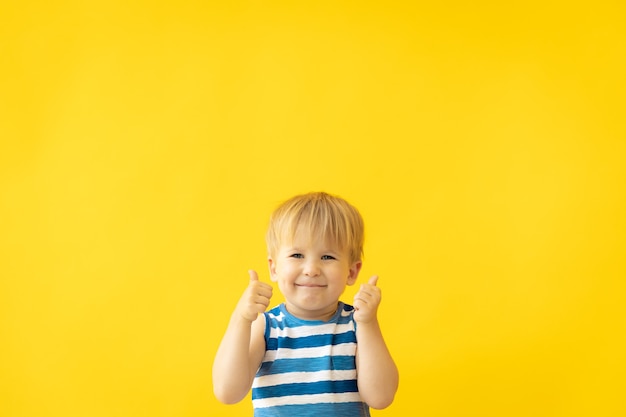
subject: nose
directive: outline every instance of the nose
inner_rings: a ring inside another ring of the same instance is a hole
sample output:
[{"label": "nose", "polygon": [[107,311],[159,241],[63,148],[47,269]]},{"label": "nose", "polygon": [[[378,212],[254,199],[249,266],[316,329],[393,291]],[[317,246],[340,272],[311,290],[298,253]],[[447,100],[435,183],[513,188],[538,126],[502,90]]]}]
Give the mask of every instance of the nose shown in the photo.
[{"label": "nose", "polygon": [[320,268],[317,260],[313,259],[307,261],[304,266],[304,273],[306,276],[313,277],[318,276],[320,273]]}]

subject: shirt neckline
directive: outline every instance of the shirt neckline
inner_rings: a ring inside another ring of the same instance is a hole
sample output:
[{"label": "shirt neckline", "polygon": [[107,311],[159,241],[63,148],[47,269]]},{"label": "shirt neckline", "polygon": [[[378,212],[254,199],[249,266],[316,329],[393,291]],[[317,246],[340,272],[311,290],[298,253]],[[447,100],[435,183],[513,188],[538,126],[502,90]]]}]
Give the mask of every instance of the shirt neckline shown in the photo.
[{"label": "shirt neckline", "polygon": [[299,318],[288,312],[287,308],[285,303],[281,303],[279,306],[281,312],[288,318],[300,324],[307,325],[314,325],[332,323],[336,323],[340,317],[341,313],[344,309],[345,304],[339,300],[337,308],[334,314],[327,320],[308,320]]}]

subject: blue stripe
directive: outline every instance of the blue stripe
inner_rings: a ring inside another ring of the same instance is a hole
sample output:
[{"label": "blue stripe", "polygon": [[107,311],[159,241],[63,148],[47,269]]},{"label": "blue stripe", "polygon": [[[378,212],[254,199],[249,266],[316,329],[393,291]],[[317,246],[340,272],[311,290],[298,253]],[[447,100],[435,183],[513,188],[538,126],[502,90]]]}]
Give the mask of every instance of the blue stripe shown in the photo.
[{"label": "blue stripe", "polygon": [[303,371],[312,372],[330,370],[352,370],[356,369],[355,356],[332,356],[334,357],[324,356],[326,357],[312,358],[284,359],[279,359],[269,362],[263,362],[257,374],[258,376]]},{"label": "blue stripe", "polygon": [[318,404],[288,405],[256,409],[254,410],[254,417],[316,417],[325,416],[348,417],[370,417],[369,409],[366,404],[358,402],[351,402],[349,403],[322,403]]},{"label": "blue stripe", "polygon": [[284,384],[259,388],[253,388],[252,393],[252,399],[262,399],[275,397],[279,397],[287,395],[308,395],[317,394],[336,393],[357,392],[358,389],[356,380],[342,380],[340,381],[322,381],[310,383],[296,383]]},{"label": "blue stripe", "polygon": [[307,336],[294,338],[290,337],[286,337],[270,338],[267,342],[267,350],[275,350],[278,348],[286,348],[290,349],[303,348],[319,347],[323,346],[336,345],[347,343],[356,343],[356,334],[353,330],[348,332],[337,334],[328,334]]}]

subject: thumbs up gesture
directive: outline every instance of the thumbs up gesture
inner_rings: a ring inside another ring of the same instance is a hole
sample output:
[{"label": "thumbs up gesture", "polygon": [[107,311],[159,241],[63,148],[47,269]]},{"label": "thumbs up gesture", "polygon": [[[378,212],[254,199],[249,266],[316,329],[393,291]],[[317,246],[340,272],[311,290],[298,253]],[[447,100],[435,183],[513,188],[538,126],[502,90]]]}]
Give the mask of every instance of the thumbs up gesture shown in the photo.
[{"label": "thumbs up gesture", "polygon": [[268,306],[271,298],[273,289],[269,284],[260,281],[256,272],[250,269],[249,274],[250,279],[249,284],[239,301],[236,307],[236,314],[238,314],[245,320],[252,322],[257,318],[258,314],[263,313]]},{"label": "thumbs up gesture", "polygon": [[368,323],[377,320],[377,310],[381,300],[381,291],[377,286],[378,276],[374,275],[369,279],[367,284],[362,284],[359,290],[355,296],[353,305],[355,309],[354,318],[357,323]]}]

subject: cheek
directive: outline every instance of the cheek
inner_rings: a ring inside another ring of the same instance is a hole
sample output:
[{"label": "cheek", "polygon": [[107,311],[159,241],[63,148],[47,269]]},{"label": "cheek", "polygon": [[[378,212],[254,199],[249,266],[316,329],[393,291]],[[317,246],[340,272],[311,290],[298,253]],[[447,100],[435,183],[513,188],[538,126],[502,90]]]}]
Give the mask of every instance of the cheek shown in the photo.
[{"label": "cheek", "polygon": [[297,269],[293,264],[287,263],[282,263],[279,268],[278,266],[276,269],[276,277],[281,279],[282,280],[286,279],[290,279],[293,275],[297,273]]},{"label": "cheek", "polygon": [[345,282],[350,273],[348,268],[341,267],[337,266],[339,267],[335,267],[328,271],[329,276],[332,276],[335,281],[338,282]]}]

